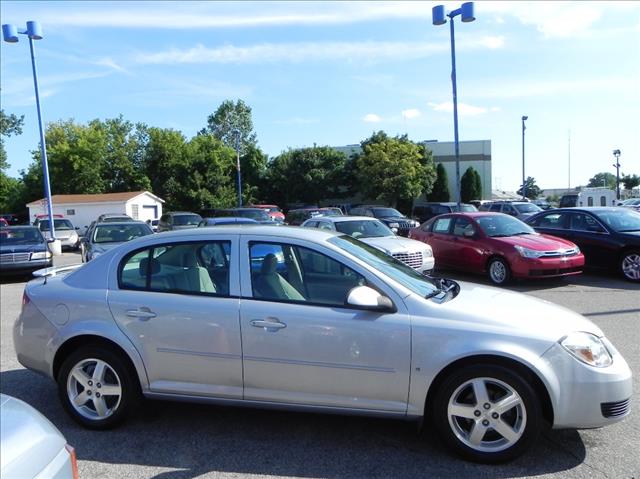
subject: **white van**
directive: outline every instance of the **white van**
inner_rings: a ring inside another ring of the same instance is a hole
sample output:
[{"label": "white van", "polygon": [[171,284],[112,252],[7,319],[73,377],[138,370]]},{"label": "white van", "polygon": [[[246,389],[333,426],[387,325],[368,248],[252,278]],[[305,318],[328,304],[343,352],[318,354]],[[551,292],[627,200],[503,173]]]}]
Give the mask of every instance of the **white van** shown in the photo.
[{"label": "white van", "polygon": [[562,196],[560,203],[560,207],[579,207],[602,206],[614,206],[617,204],[615,191],[608,188],[597,187],[595,188],[584,188],[577,194],[570,194]]}]

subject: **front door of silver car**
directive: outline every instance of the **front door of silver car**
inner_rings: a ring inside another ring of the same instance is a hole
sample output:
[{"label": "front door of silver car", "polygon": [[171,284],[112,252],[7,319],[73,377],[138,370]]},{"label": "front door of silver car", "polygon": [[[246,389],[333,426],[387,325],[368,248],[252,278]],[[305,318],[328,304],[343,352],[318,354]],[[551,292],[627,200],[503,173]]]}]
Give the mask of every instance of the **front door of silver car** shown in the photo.
[{"label": "front door of silver car", "polygon": [[273,242],[273,237],[264,241],[255,238],[241,240],[240,251],[243,296],[240,309],[244,366],[245,399],[271,402],[366,410],[375,410],[404,414],[406,410],[410,367],[411,335],[409,318],[402,300],[397,302],[397,312],[367,311],[346,306],[347,296],[354,287],[368,283],[364,274],[314,249],[290,242]]},{"label": "front door of silver car", "polygon": [[108,292],[109,307],[119,327],[133,343],[143,358],[152,392],[213,396],[232,399],[242,399],[242,365],[237,293],[238,277],[236,263],[237,253],[230,238],[221,237],[215,241],[176,243],[169,242],[133,252],[123,259],[119,271],[119,288]]}]

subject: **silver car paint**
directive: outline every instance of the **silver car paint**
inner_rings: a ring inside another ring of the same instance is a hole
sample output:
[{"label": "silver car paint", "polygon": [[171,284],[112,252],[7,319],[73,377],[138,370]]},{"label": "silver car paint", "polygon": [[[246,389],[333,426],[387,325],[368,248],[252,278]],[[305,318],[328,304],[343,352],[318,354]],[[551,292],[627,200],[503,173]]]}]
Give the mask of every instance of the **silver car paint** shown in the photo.
[{"label": "silver car paint", "polygon": [[38,411],[23,401],[0,393],[0,476],[4,478],[32,478],[55,479],[72,478],[73,474],[70,454],[66,449],[66,440],[54,425]]},{"label": "silver car paint", "polygon": [[[44,346],[50,343],[52,352],[69,337],[94,331],[107,336],[126,350],[137,368],[145,395],[180,398],[177,394],[155,393],[149,389],[140,355],[126,336],[121,333],[105,305],[105,290],[117,291],[117,265],[124,254],[134,248],[176,240],[185,241],[218,238],[220,234],[239,235],[240,241],[265,239],[309,246],[342,262],[355,270],[392,299],[398,310],[397,314],[366,318],[366,313],[348,315],[332,308],[322,308],[321,315],[309,305],[293,306],[250,299],[251,291],[247,247],[239,248],[241,275],[237,283],[232,280],[231,288],[238,287],[242,300],[238,300],[242,330],[250,329],[245,347],[245,400],[238,400],[186,394],[182,397],[267,405],[284,405],[288,408],[305,407],[356,413],[398,415],[402,395],[408,395],[405,416],[418,417],[423,414],[426,394],[433,379],[443,368],[461,358],[483,354],[510,358],[530,368],[547,387],[554,410],[554,426],[589,427],[613,423],[623,418],[605,418],[593,412],[599,401],[617,401],[630,397],[631,372],[620,354],[614,354],[614,365],[608,368],[594,368],[581,363],[557,344],[560,339],[571,331],[586,331],[601,336],[602,332],[582,316],[546,302],[498,289],[462,283],[460,296],[440,305],[419,297],[357,258],[349,255],[326,241],[334,234],[297,228],[258,226],[218,227],[214,233],[206,229],[144,237],[130,242],[129,246],[109,252],[62,279],[57,277],[49,281],[47,294],[32,300],[51,312],[55,298],[68,297],[74,287],[95,289],[103,304],[97,308],[84,308],[87,290],[81,289],[70,308],[69,324],[55,333],[53,341],[47,341],[44,331],[37,335]],[[257,314],[264,318],[277,314],[280,319],[304,321],[312,331],[304,331],[292,324],[275,333],[246,325]],[[589,399],[594,382],[603,383],[587,411],[588,417],[575,417],[566,397]],[[17,333],[15,339],[16,347],[37,357],[36,346]],[[392,384],[402,391],[385,391],[379,396],[379,377],[386,375],[393,378]],[[326,370],[340,370],[339,365],[347,371],[337,384],[321,373]],[[374,338],[363,338],[357,329],[364,324],[379,327]],[[399,340],[370,354],[374,346],[380,346],[384,329],[388,337]],[[329,340],[319,349],[313,344],[294,343],[319,337]],[[260,348],[259,338],[281,348],[276,356],[272,348]],[[188,304],[192,297],[169,294],[179,304]],[[369,389],[357,371],[374,379]],[[294,331],[287,336],[295,341],[291,345],[280,333],[289,329]],[[572,392],[568,395],[563,382],[571,378]],[[346,319],[358,325],[334,326]],[[302,366],[308,374],[300,375],[294,365]],[[30,295],[38,286],[31,283],[26,287]],[[361,354],[366,354],[367,362],[354,359]],[[87,310],[91,310],[91,320],[87,319]],[[346,391],[350,378],[352,390]],[[354,367],[363,365],[371,371]],[[321,385],[314,380],[323,377]],[[269,376],[261,379],[259,373]]]}]

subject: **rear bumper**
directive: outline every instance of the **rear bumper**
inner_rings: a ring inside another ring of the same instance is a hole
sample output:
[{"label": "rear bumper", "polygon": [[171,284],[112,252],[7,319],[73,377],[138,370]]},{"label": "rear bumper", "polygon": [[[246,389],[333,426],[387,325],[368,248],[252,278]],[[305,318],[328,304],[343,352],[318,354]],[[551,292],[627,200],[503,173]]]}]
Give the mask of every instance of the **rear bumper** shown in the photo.
[{"label": "rear bumper", "polygon": [[511,265],[513,276],[520,278],[542,278],[555,277],[579,274],[582,272],[584,265],[584,256],[580,253],[579,255],[559,258],[543,258],[533,259],[518,257]]}]

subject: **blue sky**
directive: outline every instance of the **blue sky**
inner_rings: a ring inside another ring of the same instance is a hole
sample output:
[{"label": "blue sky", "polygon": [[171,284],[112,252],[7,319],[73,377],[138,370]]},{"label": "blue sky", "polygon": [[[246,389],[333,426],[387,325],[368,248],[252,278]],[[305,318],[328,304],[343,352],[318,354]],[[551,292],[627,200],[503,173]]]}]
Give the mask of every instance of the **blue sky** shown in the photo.
[{"label": "blue sky", "polygon": [[[205,125],[207,116],[226,99],[241,98],[251,106],[260,147],[272,157],[289,147],[356,144],[379,128],[391,134],[407,133],[412,140],[453,140],[451,101],[449,27],[431,25],[431,2],[106,2],[4,2],[0,3],[1,22],[24,26],[29,19],[41,22],[45,38],[36,44],[44,121],[72,118],[80,122],[123,115],[126,119],[180,130],[189,138]],[[534,176],[542,188],[562,188],[568,185],[568,137],[571,130],[571,185],[584,184],[600,170],[614,173],[612,149],[621,149],[622,172],[640,174],[640,2],[476,2],[476,22],[462,24],[456,19],[457,66],[461,140],[492,139],[494,187],[515,191],[521,180],[521,115],[528,115],[526,138],[527,176]],[[23,35],[19,44],[3,43],[0,51],[1,83],[0,99],[5,112],[25,115],[24,134],[6,141],[12,176],[31,162],[30,151],[37,147],[38,132],[27,40]],[[461,3],[445,3],[448,12]]]}]

